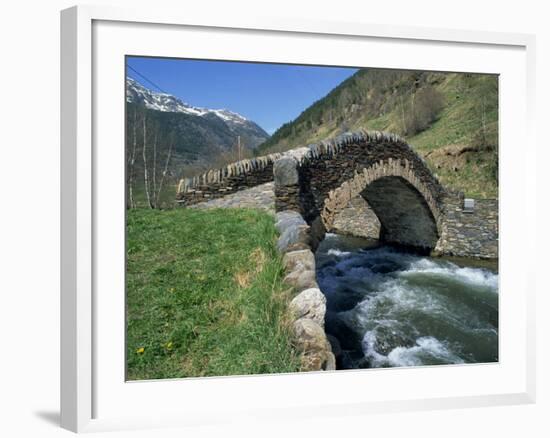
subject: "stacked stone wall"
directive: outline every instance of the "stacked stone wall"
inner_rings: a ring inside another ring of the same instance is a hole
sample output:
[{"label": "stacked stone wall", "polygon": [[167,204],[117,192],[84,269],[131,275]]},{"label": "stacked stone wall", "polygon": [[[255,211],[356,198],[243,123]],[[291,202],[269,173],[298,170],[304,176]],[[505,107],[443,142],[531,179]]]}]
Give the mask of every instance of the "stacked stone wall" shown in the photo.
[{"label": "stacked stone wall", "polygon": [[326,310],[326,298],[319,288],[316,278],[315,258],[312,245],[311,228],[297,211],[288,210],[276,213],[276,227],[280,234],[277,244],[278,250],[282,253],[286,274],[283,281],[294,290],[295,295],[289,305],[289,310],[293,319],[294,345],[301,358],[301,371],[335,370],[336,364],[331,345],[324,330]]},{"label": "stacked stone wall", "polygon": [[476,199],[472,213],[464,210],[464,195],[459,193],[450,193],[443,199],[444,209],[444,215],[441,221],[441,236],[434,251],[434,255],[442,255],[462,257],[471,257],[483,259],[498,259],[499,220],[498,213],[498,199]]},{"label": "stacked stone wall", "polygon": [[345,208],[335,215],[332,228],[326,231],[333,232],[339,234],[365,238],[373,240],[378,240],[380,236],[380,222],[372,209],[368,204],[360,195],[351,200]]},{"label": "stacked stone wall", "polygon": [[176,201],[183,206],[188,206],[222,197],[249,188],[253,187],[273,181],[273,163],[283,155],[281,154],[271,154],[266,156],[243,160],[228,165],[220,169],[211,170],[199,176],[180,180],[176,196]]}]

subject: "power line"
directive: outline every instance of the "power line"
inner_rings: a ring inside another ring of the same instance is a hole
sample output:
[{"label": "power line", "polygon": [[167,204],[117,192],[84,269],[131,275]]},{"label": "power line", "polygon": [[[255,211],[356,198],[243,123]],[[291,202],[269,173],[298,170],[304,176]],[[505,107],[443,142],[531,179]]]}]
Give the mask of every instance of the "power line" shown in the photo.
[{"label": "power line", "polygon": [[151,84],[160,91],[165,94],[169,94],[161,88],[155,83],[139,72],[134,68],[128,64],[126,66],[135,73],[145,80]]}]

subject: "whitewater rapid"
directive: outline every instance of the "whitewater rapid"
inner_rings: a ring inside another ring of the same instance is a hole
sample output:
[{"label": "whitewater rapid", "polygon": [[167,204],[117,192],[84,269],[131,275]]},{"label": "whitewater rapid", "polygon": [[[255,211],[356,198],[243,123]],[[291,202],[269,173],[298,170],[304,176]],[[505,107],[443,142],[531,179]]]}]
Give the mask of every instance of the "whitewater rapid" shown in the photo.
[{"label": "whitewater rapid", "polygon": [[338,359],[339,368],[362,368],[498,362],[498,273],[485,268],[461,266],[450,261],[405,253],[389,247],[365,248],[365,242],[329,234],[317,251],[317,278],[321,289],[327,298],[326,332],[338,340],[343,352]]}]

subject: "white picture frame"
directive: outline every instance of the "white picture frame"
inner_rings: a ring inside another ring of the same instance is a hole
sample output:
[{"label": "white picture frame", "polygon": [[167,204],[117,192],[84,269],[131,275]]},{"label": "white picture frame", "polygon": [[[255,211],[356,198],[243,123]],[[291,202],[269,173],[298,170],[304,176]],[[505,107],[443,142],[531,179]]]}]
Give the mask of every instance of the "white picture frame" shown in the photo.
[{"label": "white picture frame", "polygon": [[[61,12],[61,426],[74,432],[216,423],[238,419],[332,415],[529,403],[535,401],[534,274],[526,261],[512,251],[520,245],[534,247],[536,232],[520,236],[512,232],[520,223],[536,231],[535,215],[522,205],[535,205],[535,174],[526,159],[507,155],[507,145],[521,141],[526,156],[534,152],[534,36],[526,35],[380,25],[245,17],[227,22],[223,17],[190,15],[182,11],[166,11],[153,8],[143,11],[108,7],[78,6]],[[125,238],[120,222],[124,187],[118,187],[124,143],[119,144],[124,96],[121,54],[296,62],[361,66],[497,73],[501,75],[500,116],[501,248],[501,332],[499,336],[502,360],[497,364],[349,372],[317,373],[136,382],[121,381],[120,358],[124,356],[124,333],[119,329],[124,307],[119,285],[124,276],[124,257],[120,244]],[[372,49],[372,65],[361,59],[351,65],[346,47]],[[338,389],[351,388],[364,382],[370,390],[363,394],[338,395]],[[114,159],[107,161],[101,146],[108,138],[115,141]],[[390,380],[412,383],[383,392],[380,388]],[[218,47],[222,37],[239,43],[234,48]],[[288,402],[288,388],[299,388],[299,396]],[[114,284],[112,297],[102,292],[108,284]],[[184,53],[181,41],[194,41]],[[268,55],[260,49],[270,42]],[[179,45],[166,43],[182,37]],[[116,210],[111,216],[104,215],[112,207]],[[138,384],[143,397],[135,395]]]}]

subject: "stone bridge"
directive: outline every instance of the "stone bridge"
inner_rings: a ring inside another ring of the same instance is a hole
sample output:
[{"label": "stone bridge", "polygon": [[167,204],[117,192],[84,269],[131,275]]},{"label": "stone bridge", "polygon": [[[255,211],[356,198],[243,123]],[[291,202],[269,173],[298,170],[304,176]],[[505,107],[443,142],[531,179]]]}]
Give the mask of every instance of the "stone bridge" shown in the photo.
[{"label": "stone bridge", "polygon": [[281,157],[274,165],[276,211],[293,209],[301,212],[307,222],[311,224],[318,238],[322,238],[326,230],[332,229],[334,219],[356,196],[361,196],[373,209],[381,224],[380,237],[383,241],[430,251],[435,248],[440,235],[439,224],[442,216],[441,201],[445,191],[419,156],[400,138],[391,134],[363,132],[340,137],[333,141],[311,146],[308,152],[298,159],[290,156]]},{"label": "stone bridge", "polygon": [[274,180],[275,208],[277,212],[292,210],[300,213],[310,227],[311,247],[315,248],[326,232],[332,230],[335,219],[354,199],[362,198],[374,212],[379,222],[379,238],[383,241],[438,254],[488,258],[497,258],[498,226],[497,202],[478,201],[475,213],[462,211],[463,195],[449,190],[442,186],[419,155],[402,139],[393,134],[361,131],[356,133],[346,134],[331,140],[286,152],[237,162],[194,178],[181,180],[178,187],[177,200],[181,205],[193,205]]}]

